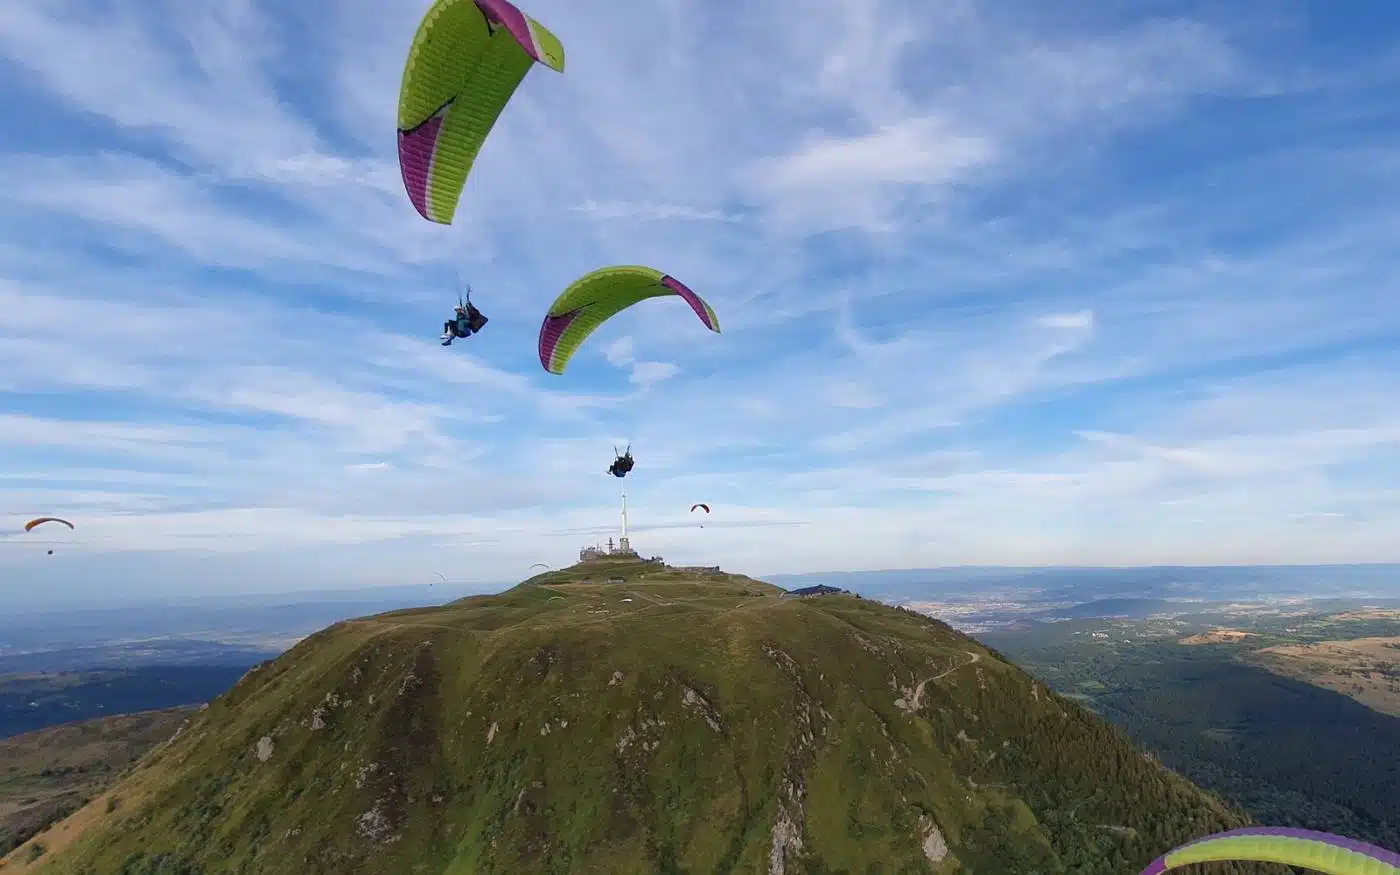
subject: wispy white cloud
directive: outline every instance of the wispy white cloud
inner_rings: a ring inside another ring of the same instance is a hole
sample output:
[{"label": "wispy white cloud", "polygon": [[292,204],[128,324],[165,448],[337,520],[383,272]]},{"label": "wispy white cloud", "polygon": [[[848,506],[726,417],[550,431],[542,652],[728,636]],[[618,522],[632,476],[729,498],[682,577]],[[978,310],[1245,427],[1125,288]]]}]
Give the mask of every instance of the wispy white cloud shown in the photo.
[{"label": "wispy white cloud", "polygon": [[643,389],[647,389],[680,373],[680,368],[672,363],[653,361],[640,361],[634,356],[632,336],[626,335],[604,346],[603,353],[608,362],[616,367],[629,371],[629,381]]},{"label": "wispy white cloud", "polygon": [[1077,330],[1090,329],[1093,325],[1093,312],[1089,310],[1083,310],[1073,313],[1053,314],[1042,316],[1037,320],[1038,324],[1051,328],[1072,329]]},{"label": "wispy white cloud", "polygon": [[990,140],[949,130],[946,124],[937,118],[911,118],[850,139],[824,136],[813,139],[785,158],[761,161],[753,170],[755,186],[773,197],[781,206],[783,219],[798,222],[826,214],[829,228],[859,227],[888,232],[896,230],[898,225],[867,209],[862,201],[872,187],[936,186],[958,181],[970,171],[993,160],[996,146]]},{"label": "wispy white cloud", "polygon": [[[553,0],[526,6],[569,46],[568,72],[532,71],[481,152],[453,227],[423,223],[401,192],[392,127],[404,49],[425,3],[352,1],[287,7],[237,0],[114,6],[61,0],[0,10],[0,110],[6,121],[0,175],[0,526],[49,510],[80,518],[54,558],[18,533],[0,537],[0,567],[53,589],[285,586],[414,581],[447,566],[479,581],[520,578],[531,561],[563,561],[615,519],[618,483],[604,474],[612,446],[632,442],[640,463],[626,483],[640,546],[681,561],[719,561],[751,571],[959,563],[1395,560],[1394,527],[1400,520],[1397,198],[1389,104],[1400,66],[1367,46],[1324,52],[1294,17],[1166,4],[1150,17],[1115,5],[1049,17],[1035,4],[997,0],[753,3],[735,29],[733,11],[697,2],[623,5],[606,13]],[[725,333],[710,334],[679,300],[647,300],[604,325],[559,378],[540,370],[534,344],[544,307],[581,273],[612,263],[654,265],[684,279],[718,310]],[[433,338],[465,281],[491,321],[482,334],[443,350]],[[703,530],[688,517],[698,499],[715,508]]]},{"label": "wispy white cloud", "polygon": [[604,357],[613,365],[619,367],[624,367],[632,364],[635,360],[633,352],[633,341],[631,335],[625,335],[606,345],[602,349]]},{"label": "wispy white cloud", "polygon": [[701,221],[738,222],[740,217],[728,215],[719,210],[711,209],[697,209],[680,205],[662,204],[628,203],[616,201],[604,203],[591,200],[570,209],[600,219],[629,219],[656,220],[675,219]]}]

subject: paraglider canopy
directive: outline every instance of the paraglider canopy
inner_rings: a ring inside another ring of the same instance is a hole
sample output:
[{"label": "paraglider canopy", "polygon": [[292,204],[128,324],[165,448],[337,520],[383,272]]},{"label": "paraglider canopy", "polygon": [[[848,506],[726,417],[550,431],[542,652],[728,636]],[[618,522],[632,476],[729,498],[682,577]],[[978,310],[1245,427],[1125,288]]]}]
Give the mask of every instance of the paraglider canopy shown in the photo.
[{"label": "paraglider canopy", "polygon": [[[698,509],[703,509],[706,515],[710,514],[710,509],[707,503],[696,503],[691,506],[690,511],[692,514]],[[700,523],[700,528],[704,528],[704,524]]]},{"label": "paraglider canopy", "polygon": [[1234,861],[1276,862],[1334,875],[1400,875],[1400,854],[1363,842],[1331,834],[1301,829],[1273,827],[1257,827],[1234,830],[1207,836],[1174,849],[1151,863],[1140,875],[1156,875],[1195,863]]},{"label": "paraglider canopy", "polygon": [[505,0],[436,0],[423,17],[410,48],[402,79],[398,112],[398,148],[402,179],[410,200],[421,216],[439,224],[451,224],[462,191],[478,153],[517,88],[536,61],[560,73],[564,68],[563,44],[548,29]]},{"label": "paraglider canopy", "polygon": [[571,358],[589,336],[608,319],[639,302],[654,297],[673,296],[683,299],[707,328],[716,333],[720,331],[717,315],[711,306],[680,281],[653,268],[641,266],[615,266],[596,270],[575,281],[551,304],[540,329],[538,349],[541,364],[549,373],[562,374]]},{"label": "paraglider canopy", "polygon": [[31,520],[25,524],[24,529],[27,532],[31,531],[36,527],[42,524],[51,522],[60,523],[67,526],[71,530],[75,530],[74,524],[64,519],[53,517],[41,517]]},{"label": "paraglider canopy", "polygon": [[[26,533],[33,531],[37,527],[49,523],[57,523],[66,526],[71,530],[75,531],[75,527],[73,523],[65,519],[54,517],[39,517],[29,521],[23,526]],[[54,555],[54,549],[47,549],[47,555]]]}]

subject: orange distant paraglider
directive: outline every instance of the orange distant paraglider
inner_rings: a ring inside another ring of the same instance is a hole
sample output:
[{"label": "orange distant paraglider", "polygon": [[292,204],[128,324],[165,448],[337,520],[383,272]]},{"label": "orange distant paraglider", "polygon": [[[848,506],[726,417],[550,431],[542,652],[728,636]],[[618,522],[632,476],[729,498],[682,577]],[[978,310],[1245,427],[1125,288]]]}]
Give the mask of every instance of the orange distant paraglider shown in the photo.
[{"label": "orange distant paraglider", "polygon": [[74,524],[64,519],[53,517],[40,517],[27,522],[24,527],[25,532],[29,532],[39,525],[52,522],[64,524],[71,530],[75,530]]},{"label": "orange distant paraglider", "polygon": [[[46,523],[60,523],[67,526],[71,530],[75,530],[75,526],[67,520],[55,517],[41,517],[29,521],[24,526],[24,531],[27,533],[39,526]],[[47,555],[53,556],[54,550],[48,549]]]}]

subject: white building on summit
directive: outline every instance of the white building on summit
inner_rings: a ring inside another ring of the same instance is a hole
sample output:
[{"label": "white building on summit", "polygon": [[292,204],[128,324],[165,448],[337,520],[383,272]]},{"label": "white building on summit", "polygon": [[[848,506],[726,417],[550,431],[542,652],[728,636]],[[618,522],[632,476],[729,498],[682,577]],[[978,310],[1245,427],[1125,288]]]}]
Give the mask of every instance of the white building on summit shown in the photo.
[{"label": "white building on summit", "polygon": [[629,538],[623,535],[616,544],[613,538],[609,538],[605,546],[599,545],[590,546],[582,548],[579,553],[579,562],[597,561],[606,558],[638,558],[638,554],[631,548]]}]

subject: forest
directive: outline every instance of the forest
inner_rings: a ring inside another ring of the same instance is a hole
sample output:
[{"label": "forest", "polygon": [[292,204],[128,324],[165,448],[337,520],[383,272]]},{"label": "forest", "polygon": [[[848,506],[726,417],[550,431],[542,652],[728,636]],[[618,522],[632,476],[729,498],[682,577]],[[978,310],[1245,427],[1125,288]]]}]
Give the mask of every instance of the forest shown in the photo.
[{"label": "forest", "polygon": [[[1281,676],[1244,661],[1252,648],[1279,642],[1264,629],[1257,642],[1184,645],[1171,637],[1141,634],[1152,621],[1099,621],[1058,624],[1051,629],[985,634],[981,638],[1064,695],[1072,697],[1113,723],[1172,769],[1245,810],[1260,824],[1309,828],[1348,835],[1388,847],[1400,847],[1400,730],[1400,719],[1373,710],[1340,693]],[[1367,622],[1360,634],[1394,633],[1394,624]]]}]

